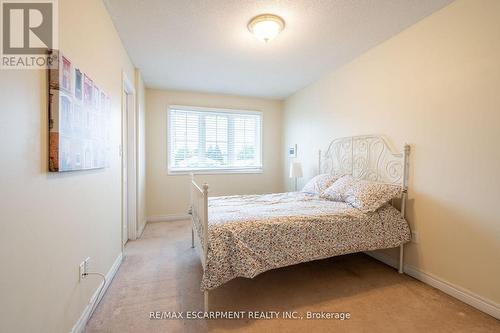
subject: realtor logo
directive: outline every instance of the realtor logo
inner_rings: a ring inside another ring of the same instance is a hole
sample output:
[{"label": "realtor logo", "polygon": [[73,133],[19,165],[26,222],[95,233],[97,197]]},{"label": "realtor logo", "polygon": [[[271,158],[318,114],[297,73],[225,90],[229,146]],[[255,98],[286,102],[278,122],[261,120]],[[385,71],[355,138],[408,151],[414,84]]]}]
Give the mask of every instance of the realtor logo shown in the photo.
[{"label": "realtor logo", "polygon": [[51,58],[49,54],[49,50],[57,49],[58,26],[57,17],[57,0],[0,0],[1,14],[2,41],[1,50],[1,68],[25,69],[30,68],[37,69],[50,67],[51,63]]}]

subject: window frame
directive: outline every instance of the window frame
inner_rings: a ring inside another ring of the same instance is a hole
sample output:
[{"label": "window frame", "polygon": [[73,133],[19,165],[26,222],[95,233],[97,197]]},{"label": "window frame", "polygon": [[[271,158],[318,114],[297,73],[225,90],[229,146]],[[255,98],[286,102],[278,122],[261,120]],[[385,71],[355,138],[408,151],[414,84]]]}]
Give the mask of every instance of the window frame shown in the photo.
[{"label": "window frame", "polygon": [[[168,175],[175,175],[198,174],[208,175],[213,174],[262,174],[264,169],[263,154],[264,147],[263,140],[263,130],[264,116],[263,111],[251,110],[205,107],[181,105],[168,105],[167,110],[166,119],[167,127],[165,132],[166,136],[167,150],[167,171]],[[259,116],[260,122],[259,140],[260,142],[259,156],[260,160],[260,167],[252,167],[244,168],[246,167],[224,168],[192,168],[180,170],[172,170],[170,155],[171,151],[170,132],[170,114],[171,110],[185,111],[206,112],[237,114],[250,114]]]}]

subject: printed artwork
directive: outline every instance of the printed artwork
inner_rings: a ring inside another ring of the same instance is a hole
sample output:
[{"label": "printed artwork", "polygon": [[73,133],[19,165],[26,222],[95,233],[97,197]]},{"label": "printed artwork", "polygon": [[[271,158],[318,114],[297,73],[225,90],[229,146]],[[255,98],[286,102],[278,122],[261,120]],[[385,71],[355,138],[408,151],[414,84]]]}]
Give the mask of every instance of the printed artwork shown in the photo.
[{"label": "printed artwork", "polygon": [[110,109],[110,98],[104,91],[97,86],[89,76],[81,71],[65,56],[58,53],[58,64],[49,70],[49,171],[56,172],[103,168],[108,166],[109,147]]}]

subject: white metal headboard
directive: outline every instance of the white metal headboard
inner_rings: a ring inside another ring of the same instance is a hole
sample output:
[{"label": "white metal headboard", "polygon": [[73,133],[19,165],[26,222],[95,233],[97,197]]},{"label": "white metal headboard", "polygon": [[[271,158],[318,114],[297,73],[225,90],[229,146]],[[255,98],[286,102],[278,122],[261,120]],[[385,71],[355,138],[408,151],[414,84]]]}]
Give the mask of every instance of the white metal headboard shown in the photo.
[{"label": "white metal headboard", "polygon": [[[409,162],[410,146],[406,143],[402,152],[395,151],[381,135],[364,135],[334,139],[330,144],[325,154],[319,151],[318,163],[319,173],[329,173],[335,175],[350,174],[355,178],[384,183],[396,184],[402,186],[402,191],[400,205],[400,210],[403,217],[406,217],[406,210],[408,193],[409,175]],[[404,244],[399,245],[399,273],[403,273],[404,261]]]},{"label": "white metal headboard", "polygon": [[350,174],[356,178],[361,179],[384,183],[396,184],[401,185],[405,192],[408,187],[410,146],[406,144],[402,153],[397,153],[381,135],[366,135],[334,139],[330,144],[325,154],[319,153],[319,173],[329,173],[335,175],[346,174]]}]

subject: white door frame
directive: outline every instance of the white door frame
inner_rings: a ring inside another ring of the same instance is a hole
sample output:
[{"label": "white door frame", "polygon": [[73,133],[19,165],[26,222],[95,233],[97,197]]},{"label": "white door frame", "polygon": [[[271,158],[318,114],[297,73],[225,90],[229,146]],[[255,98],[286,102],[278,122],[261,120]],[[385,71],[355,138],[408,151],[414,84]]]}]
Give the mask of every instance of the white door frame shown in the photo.
[{"label": "white door frame", "polygon": [[137,206],[138,208],[137,194],[137,121],[135,97],[136,95],[135,88],[125,72],[122,72],[122,143],[121,147],[122,161],[122,246],[129,240],[135,240],[137,237]]}]

